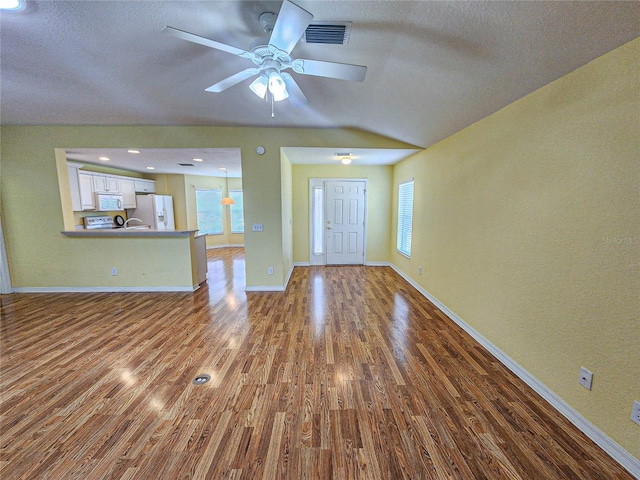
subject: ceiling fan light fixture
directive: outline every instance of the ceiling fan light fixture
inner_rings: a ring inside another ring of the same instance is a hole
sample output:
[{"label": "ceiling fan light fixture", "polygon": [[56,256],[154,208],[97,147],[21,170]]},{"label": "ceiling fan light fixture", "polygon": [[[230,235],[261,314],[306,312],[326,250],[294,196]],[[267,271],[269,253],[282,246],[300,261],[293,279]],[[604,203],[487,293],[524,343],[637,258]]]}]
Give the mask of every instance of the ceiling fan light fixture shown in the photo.
[{"label": "ceiling fan light fixture", "polygon": [[225,171],[225,175],[226,196],[222,198],[221,203],[221,205],[231,205],[235,204],[235,202],[230,196],[228,184],[228,170],[224,167],[223,167],[219,169]]},{"label": "ceiling fan light fixture", "polygon": [[268,81],[265,75],[261,75],[255,79],[249,86],[252,92],[264,100],[267,91]]},{"label": "ceiling fan light fixture", "polygon": [[22,0],[0,0],[0,9],[5,10],[14,11],[18,11],[23,9],[24,3]]},{"label": "ceiling fan light fixture", "polygon": [[286,85],[282,77],[278,71],[274,71],[269,74],[268,81],[268,87],[269,91],[273,96],[274,101],[280,101],[285,99],[289,96],[286,89]]},{"label": "ceiling fan light fixture", "polygon": [[345,165],[347,165],[351,164],[352,160],[350,157],[345,157],[341,159],[341,163]]}]

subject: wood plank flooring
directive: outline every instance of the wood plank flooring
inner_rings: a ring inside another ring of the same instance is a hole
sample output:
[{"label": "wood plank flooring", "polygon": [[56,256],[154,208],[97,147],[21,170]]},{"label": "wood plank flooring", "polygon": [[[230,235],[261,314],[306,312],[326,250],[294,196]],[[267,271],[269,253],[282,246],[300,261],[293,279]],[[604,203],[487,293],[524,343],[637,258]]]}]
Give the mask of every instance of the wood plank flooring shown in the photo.
[{"label": "wood plank flooring", "polygon": [[[0,477],[6,479],[592,479],[628,479],[632,477],[388,267],[296,267],[285,293],[245,293],[243,249],[209,250],[210,281],[195,293],[70,294],[14,294],[1,296],[1,338]],[[202,373],[212,376],[208,384],[194,385],[191,379]]]}]

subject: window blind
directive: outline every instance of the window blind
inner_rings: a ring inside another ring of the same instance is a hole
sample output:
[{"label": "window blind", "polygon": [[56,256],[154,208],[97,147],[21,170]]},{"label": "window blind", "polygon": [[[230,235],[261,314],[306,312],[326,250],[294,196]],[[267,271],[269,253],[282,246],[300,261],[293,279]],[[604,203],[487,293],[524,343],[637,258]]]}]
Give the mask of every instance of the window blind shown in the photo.
[{"label": "window blind", "polygon": [[398,252],[410,258],[411,252],[412,228],[413,206],[414,182],[412,179],[399,184],[398,207],[397,245]]}]

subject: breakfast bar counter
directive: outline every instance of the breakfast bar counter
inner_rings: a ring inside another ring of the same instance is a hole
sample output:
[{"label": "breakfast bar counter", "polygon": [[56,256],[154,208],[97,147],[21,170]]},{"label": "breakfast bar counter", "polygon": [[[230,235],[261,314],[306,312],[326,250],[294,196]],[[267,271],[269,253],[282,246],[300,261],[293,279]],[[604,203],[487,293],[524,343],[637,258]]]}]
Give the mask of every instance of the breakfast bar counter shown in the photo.
[{"label": "breakfast bar counter", "polygon": [[124,228],[102,229],[86,229],[62,231],[61,233],[68,237],[100,237],[104,238],[115,237],[187,237],[193,235],[195,235],[198,230],[151,230],[147,228],[139,228],[133,227],[125,229]]}]

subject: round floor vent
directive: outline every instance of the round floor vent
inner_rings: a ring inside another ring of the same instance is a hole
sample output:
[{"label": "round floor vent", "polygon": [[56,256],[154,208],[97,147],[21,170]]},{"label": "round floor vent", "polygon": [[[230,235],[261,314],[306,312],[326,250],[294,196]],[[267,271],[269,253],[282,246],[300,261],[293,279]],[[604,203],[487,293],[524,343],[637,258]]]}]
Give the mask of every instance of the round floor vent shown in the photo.
[{"label": "round floor vent", "polygon": [[208,382],[211,378],[210,375],[206,374],[200,374],[193,379],[192,383],[195,385],[201,385]]}]

